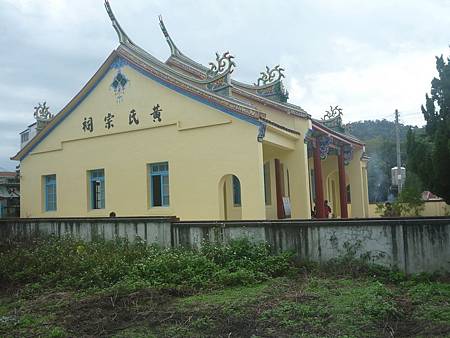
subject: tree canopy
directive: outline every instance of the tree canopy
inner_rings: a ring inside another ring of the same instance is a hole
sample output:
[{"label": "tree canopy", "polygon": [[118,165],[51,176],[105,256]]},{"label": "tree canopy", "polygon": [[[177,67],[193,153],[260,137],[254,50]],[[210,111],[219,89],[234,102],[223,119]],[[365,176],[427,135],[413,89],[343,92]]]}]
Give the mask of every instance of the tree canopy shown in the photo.
[{"label": "tree canopy", "polygon": [[442,55],[436,58],[436,68],[438,72],[438,78],[434,78],[431,82],[431,95],[426,94],[425,101],[425,105],[422,105],[421,109],[426,121],[425,135],[418,135],[410,130],[407,137],[408,169],[413,172],[419,177],[423,184],[424,188],[442,198],[448,203],[450,203],[450,58],[445,59]]}]

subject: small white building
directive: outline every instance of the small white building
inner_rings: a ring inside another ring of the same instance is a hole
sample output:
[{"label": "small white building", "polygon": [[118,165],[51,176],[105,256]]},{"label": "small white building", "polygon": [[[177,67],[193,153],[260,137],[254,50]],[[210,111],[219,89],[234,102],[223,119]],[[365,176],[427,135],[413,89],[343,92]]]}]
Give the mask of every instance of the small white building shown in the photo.
[{"label": "small white building", "polygon": [[37,133],[37,122],[34,122],[34,123],[28,126],[27,129],[26,129],[20,133],[20,148],[22,149]]},{"label": "small white building", "polygon": [[0,218],[5,217],[19,217],[19,205],[20,189],[19,178],[15,172],[0,172]]}]

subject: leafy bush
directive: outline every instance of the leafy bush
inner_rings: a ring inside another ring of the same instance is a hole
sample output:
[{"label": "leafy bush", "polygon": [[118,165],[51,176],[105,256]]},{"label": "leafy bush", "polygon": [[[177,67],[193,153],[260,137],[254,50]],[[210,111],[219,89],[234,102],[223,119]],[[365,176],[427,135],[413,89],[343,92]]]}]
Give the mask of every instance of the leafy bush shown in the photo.
[{"label": "leafy bush", "polygon": [[254,244],[246,240],[236,240],[226,245],[206,244],[198,251],[187,249],[162,249],[139,241],[131,243],[126,240],[86,242],[71,238],[58,238],[52,237],[24,243],[11,243],[0,248],[0,282],[12,284],[29,284],[31,288],[47,287],[60,287],[78,289],[121,287],[132,288],[145,287],[192,288],[197,289],[228,285],[243,285],[264,280],[272,276],[279,276],[287,273],[292,267],[292,254],[271,255],[269,247],[265,244]]}]

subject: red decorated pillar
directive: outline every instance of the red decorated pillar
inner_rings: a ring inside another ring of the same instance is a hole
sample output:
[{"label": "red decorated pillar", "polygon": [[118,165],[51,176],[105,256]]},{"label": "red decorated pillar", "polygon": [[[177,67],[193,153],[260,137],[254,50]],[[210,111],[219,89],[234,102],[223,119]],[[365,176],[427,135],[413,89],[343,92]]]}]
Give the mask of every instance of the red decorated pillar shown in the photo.
[{"label": "red decorated pillar", "polygon": [[348,210],[347,203],[348,205],[347,196],[346,181],[345,168],[343,151],[343,147],[339,148],[338,161],[339,182],[340,200],[341,218],[348,218]]},{"label": "red decorated pillar", "polygon": [[275,165],[275,176],[276,190],[277,212],[277,219],[281,219],[285,218],[285,216],[282,197],[282,186],[283,182],[282,181],[281,164],[279,159],[274,159]]},{"label": "red decorated pillar", "polygon": [[320,146],[317,138],[316,137],[314,144],[313,152],[314,166],[315,193],[315,200],[316,218],[325,218],[324,201],[322,174],[321,162],[320,153]]}]

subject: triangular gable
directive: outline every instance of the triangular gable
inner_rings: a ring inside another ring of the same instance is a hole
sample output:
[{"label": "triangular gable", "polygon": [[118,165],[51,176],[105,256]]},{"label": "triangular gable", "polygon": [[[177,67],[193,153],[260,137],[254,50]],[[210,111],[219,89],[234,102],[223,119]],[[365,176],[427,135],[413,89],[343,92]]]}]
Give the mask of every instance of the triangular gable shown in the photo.
[{"label": "triangular gable", "polygon": [[152,68],[149,64],[135,58],[131,55],[121,50],[114,50],[94,75],[74,98],[55,116],[51,122],[11,159],[14,160],[22,160],[39,144],[68,116],[76,109],[81,102],[85,99],[108,72],[111,67],[118,59],[142,74],[150,78],[160,84],[181,94],[246,122],[262,127],[265,124],[259,120],[259,116],[251,116],[246,113],[248,108],[221,98],[216,95],[208,93],[198,88],[189,85]]}]

